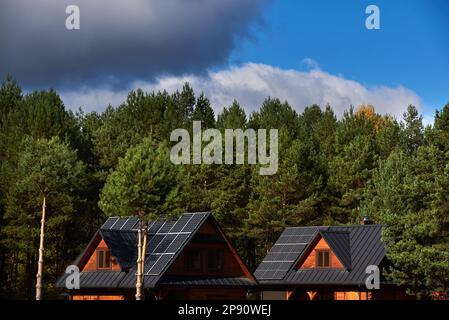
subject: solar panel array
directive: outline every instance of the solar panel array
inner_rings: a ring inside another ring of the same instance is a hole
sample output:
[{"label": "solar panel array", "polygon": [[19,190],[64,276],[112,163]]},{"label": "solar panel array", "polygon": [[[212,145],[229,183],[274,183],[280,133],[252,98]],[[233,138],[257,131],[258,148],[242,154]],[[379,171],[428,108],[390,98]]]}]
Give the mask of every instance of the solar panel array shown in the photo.
[{"label": "solar panel array", "polygon": [[135,217],[123,218],[114,217],[110,218],[102,225],[101,229],[104,230],[121,230],[128,231],[132,229],[137,223],[138,221],[139,220]]},{"label": "solar panel array", "polygon": [[[168,221],[157,220],[149,223],[148,228],[148,238],[146,255],[145,260],[145,275],[159,275],[166,267],[179,250],[185,243],[190,236],[198,227],[207,216],[207,212],[202,213],[187,213],[181,216],[175,223]],[[138,225],[138,219],[134,217],[125,219],[115,218],[109,218],[104,224],[101,229],[106,230],[137,231]]]},{"label": "solar panel array", "polygon": [[197,213],[195,214],[185,214],[173,225],[170,228],[163,226],[154,234],[148,243],[148,249],[145,262],[145,275],[159,275],[165,268],[178,251],[207,215],[207,213]]},{"label": "solar panel array", "polygon": [[256,270],[254,274],[258,279],[271,280],[283,279],[308,244],[316,235],[317,230],[311,232],[310,228],[287,228],[281,235],[268,254]]}]

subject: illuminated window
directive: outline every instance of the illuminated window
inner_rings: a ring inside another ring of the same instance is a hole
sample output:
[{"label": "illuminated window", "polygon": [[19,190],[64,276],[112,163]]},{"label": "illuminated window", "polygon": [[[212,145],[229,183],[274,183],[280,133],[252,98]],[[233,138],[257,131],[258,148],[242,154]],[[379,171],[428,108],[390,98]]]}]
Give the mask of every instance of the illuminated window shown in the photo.
[{"label": "illuminated window", "polygon": [[334,299],[337,300],[370,300],[371,298],[371,294],[367,292],[350,291],[346,291],[344,292],[334,292]]},{"label": "illuminated window", "polygon": [[331,267],[330,266],[330,251],[328,250],[317,250],[316,253],[316,267],[325,268]]},{"label": "illuminated window", "polygon": [[111,265],[110,260],[111,262],[110,252],[107,250],[98,250],[97,253],[97,257],[98,269],[109,269]]}]

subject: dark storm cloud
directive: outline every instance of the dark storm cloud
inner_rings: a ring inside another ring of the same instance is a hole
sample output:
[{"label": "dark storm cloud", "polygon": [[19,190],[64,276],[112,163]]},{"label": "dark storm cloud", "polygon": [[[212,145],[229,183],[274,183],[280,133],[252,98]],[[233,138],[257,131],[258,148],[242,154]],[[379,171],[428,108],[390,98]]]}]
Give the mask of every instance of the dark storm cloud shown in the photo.
[{"label": "dark storm cloud", "polygon": [[[235,37],[247,37],[250,24],[260,18],[261,7],[266,0],[77,0],[0,0],[0,77],[9,72],[26,87],[54,86],[59,88],[83,85],[89,86],[99,86],[106,84],[120,87],[130,81],[142,79],[149,80],[160,74],[179,74],[187,72],[199,73],[209,67],[226,62],[234,44]],[[68,31],[65,27],[66,7],[73,4],[80,7],[81,29]]]}]

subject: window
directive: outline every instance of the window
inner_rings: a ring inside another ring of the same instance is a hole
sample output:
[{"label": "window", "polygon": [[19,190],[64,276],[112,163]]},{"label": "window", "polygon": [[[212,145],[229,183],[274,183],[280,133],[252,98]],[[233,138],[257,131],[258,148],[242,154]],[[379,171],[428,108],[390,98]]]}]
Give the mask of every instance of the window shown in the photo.
[{"label": "window", "polygon": [[224,258],[224,252],[225,251],[217,249],[219,250],[212,250],[208,251],[208,271],[211,272],[219,272],[223,270]]},{"label": "window", "polygon": [[367,292],[347,291],[345,292],[334,292],[334,300],[370,300],[372,299],[371,294]]},{"label": "window", "polygon": [[330,267],[330,251],[328,250],[317,250],[316,253],[316,267],[326,268]]},{"label": "window", "polygon": [[97,259],[98,269],[109,269],[110,267],[110,260],[111,262],[110,252],[107,250],[98,250],[97,253]]},{"label": "window", "polygon": [[197,271],[201,271],[202,267],[201,262],[201,251],[199,250],[191,250],[187,252],[186,261],[186,267],[188,271],[197,272]]}]

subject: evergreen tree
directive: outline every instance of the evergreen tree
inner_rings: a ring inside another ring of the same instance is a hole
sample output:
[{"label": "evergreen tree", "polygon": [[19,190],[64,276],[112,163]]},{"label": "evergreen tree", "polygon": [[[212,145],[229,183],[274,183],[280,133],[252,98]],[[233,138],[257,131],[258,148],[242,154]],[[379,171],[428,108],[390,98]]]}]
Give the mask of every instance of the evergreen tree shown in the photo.
[{"label": "evergreen tree", "polygon": [[142,143],[133,148],[129,149],[124,158],[120,160],[116,170],[109,175],[105,185],[101,192],[99,205],[102,210],[109,216],[117,215],[122,216],[137,215],[151,219],[161,215],[169,215],[177,213],[177,196],[180,188],[179,167],[172,164],[169,157],[169,150],[165,144],[158,145],[149,138],[145,138]]},{"label": "evergreen tree", "polygon": [[209,128],[214,128],[215,126],[215,117],[214,112],[210,105],[209,99],[202,93],[198,98],[196,102],[195,108],[192,115],[192,120],[195,121],[201,121],[202,123],[202,128],[206,129]]},{"label": "evergreen tree", "polygon": [[429,132],[428,137],[431,143],[437,147],[444,152],[449,152],[449,103],[443,107],[441,111],[436,111],[435,118],[434,126]]},{"label": "evergreen tree", "polygon": [[374,221],[385,225],[383,237],[388,249],[387,256],[392,265],[386,271],[386,276],[397,284],[406,286],[409,292],[415,294],[419,297],[429,297],[433,291],[447,293],[449,289],[448,275],[449,271],[449,225],[447,200],[448,174],[448,166],[444,169],[446,162],[442,153],[434,147],[419,147],[414,155],[409,155],[401,151],[396,151],[384,162],[375,171],[372,183],[366,191],[367,195],[366,200],[362,208],[362,212],[369,215]]},{"label": "evergreen tree", "polygon": [[424,128],[422,122],[422,116],[418,112],[415,106],[409,104],[407,111],[403,114],[404,121],[402,133],[402,146],[408,153],[412,153],[417,150],[418,147],[424,144]]},{"label": "evergreen tree", "polygon": [[7,75],[1,84],[0,93],[0,129],[2,128],[9,114],[13,110],[15,110],[20,103],[22,98],[22,91],[15,80],[9,75]]},{"label": "evergreen tree", "polygon": [[245,112],[236,100],[234,100],[231,106],[228,108],[225,107],[222,112],[218,115],[217,122],[217,126],[220,130],[231,129],[240,129],[244,130],[247,125],[247,120]]}]

